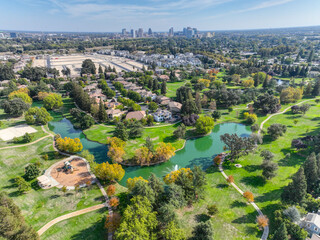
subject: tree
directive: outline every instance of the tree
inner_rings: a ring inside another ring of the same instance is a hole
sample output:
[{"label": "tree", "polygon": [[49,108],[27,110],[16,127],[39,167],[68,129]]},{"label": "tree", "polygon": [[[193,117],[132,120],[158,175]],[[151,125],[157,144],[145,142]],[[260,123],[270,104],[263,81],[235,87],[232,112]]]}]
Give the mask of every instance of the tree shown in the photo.
[{"label": "tree", "polygon": [[99,164],[98,164],[94,167],[94,171],[97,177],[102,180],[107,180],[112,182],[115,181],[120,181],[123,177],[125,175],[125,171],[120,164],[114,163],[116,164],[110,164],[107,162]]},{"label": "tree", "polygon": [[48,96],[43,99],[44,105],[44,107],[48,110],[57,109],[63,106],[63,102],[61,96],[57,94],[53,93],[49,94]]},{"label": "tree", "polygon": [[189,99],[184,102],[183,103],[181,109],[181,113],[185,115],[196,114],[194,113],[199,113],[199,110],[196,104],[192,99]]},{"label": "tree", "polygon": [[20,209],[15,205],[14,201],[5,194],[0,192],[0,235],[1,239],[5,239],[12,240],[16,239],[27,240],[27,239],[34,240],[38,240],[40,239],[36,231],[28,225],[27,225],[23,216]]},{"label": "tree", "polygon": [[96,74],[96,69],[95,65],[91,59],[87,59],[83,61],[81,71],[81,77],[84,74]]},{"label": "tree", "polygon": [[269,126],[267,130],[268,134],[271,136],[272,140],[275,140],[281,136],[283,136],[284,132],[285,134],[287,129],[286,125],[280,124],[273,124]]},{"label": "tree", "polygon": [[140,196],[145,197],[149,200],[151,204],[154,204],[155,202],[155,193],[151,187],[149,186],[148,181],[137,181],[134,186],[131,190],[130,192],[132,196]]},{"label": "tree", "polygon": [[297,173],[293,176],[292,181],[289,185],[285,187],[281,196],[282,201],[286,203],[299,204],[304,200],[307,193],[307,185],[306,178],[304,174],[304,168],[300,167]]},{"label": "tree", "polygon": [[135,151],[135,154],[136,162],[141,165],[149,165],[153,158],[153,154],[147,147],[143,146]]},{"label": "tree", "polygon": [[172,204],[168,203],[163,205],[158,209],[158,218],[161,222],[165,224],[171,222],[173,222],[177,220],[177,216],[175,211],[175,207]]},{"label": "tree", "polygon": [[231,160],[233,160],[237,159],[242,155],[247,155],[253,149],[255,145],[253,140],[251,138],[245,137],[244,138],[240,137],[236,134],[232,134],[232,135],[226,133],[226,134],[220,136],[220,138],[225,144],[227,149],[230,150],[230,156]]},{"label": "tree", "polygon": [[162,95],[166,95],[167,92],[166,81],[163,81],[161,85],[161,93]]},{"label": "tree", "polygon": [[229,177],[228,175],[227,182],[230,183],[234,183],[234,178],[231,174]]},{"label": "tree", "polygon": [[158,224],[156,216],[156,212],[152,212],[152,207],[150,202],[146,197],[136,196],[131,199],[130,203],[127,207],[123,214],[121,223],[115,234],[116,239],[120,240],[135,239],[145,239],[156,240],[157,236],[156,232]]},{"label": "tree", "polygon": [[119,204],[119,199],[117,197],[113,197],[109,200],[109,204],[112,208],[116,208]]},{"label": "tree", "polygon": [[249,191],[247,191],[243,193],[243,195],[249,202],[253,202],[254,201],[254,197],[252,193]]},{"label": "tree", "polygon": [[299,109],[300,109],[300,110],[302,113],[302,115],[306,115],[304,114],[310,109],[310,105],[308,104],[302,104]]},{"label": "tree", "polygon": [[146,146],[149,150],[150,151],[153,153],[154,151],[154,145],[150,137],[148,136],[146,139],[145,148]]},{"label": "tree", "polygon": [[211,216],[215,215],[219,212],[217,206],[214,204],[210,205],[208,205],[207,208],[208,214]]},{"label": "tree", "polygon": [[150,102],[148,106],[149,110],[152,111],[156,111],[158,109],[158,105],[154,102]]},{"label": "tree", "polygon": [[174,221],[170,221],[172,222],[168,222],[166,228],[161,230],[160,235],[161,235],[163,239],[170,240],[185,240],[186,238],[184,231],[178,227]]},{"label": "tree", "polygon": [[127,180],[127,186],[130,193],[138,181],[144,181],[148,183],[149,182],[142,177],[140,175],[139,177],[129,178]]},{"label": "tree", "polygon": [[243,115],[245,119],[246,119],[248,124],[252,124],[256,122],[257,120],[258,119],[256,114],[252,113],[245,112]]},{"label": "tree", "polygon": [[221,114],[222,115],[220,111],[215,110],[212,114],[212,116],[214,120],[215,121],[216,121],[221,118]]},{"label": "tree", "polygon": [[1,107],[5,110],[3,111],[13,117],[18,117],[22,116],[24,112],[28,110],[30,106],[31,105],[26,103],[20,98],[15,98],[11,100],[6,100],[3,102]]},{"label": "tree", "polygon": [[105,122],[108,118],[105,108],[104,104],[101,98],[100,100],[99,107],[98,116],[98,120],[101,122]]},{"label": "tree", "polygon": [[212,225],[210,221],[205,221],[207,222],[202,222],[197,225],[196,226],[193,231],[193,239],[196,240],[213,240],[213,229]]},{"label": "tree", "polygon": [[62,138],[60,137],[55,140],[55,141],[57,148],[61,151],[73,153],[80,152],[83,148],[83,146],[79,138],[72,139],[68,137]]},{"label": "tree", "polygon": [[176,208],[180,208],[186,205],[186,200],[184,196],[184,191],[182,187],[176,184],[173,183],[169,185],[168,194],[169,203],[170,203],[176,207]]},{"label": "tree", "polygon": [[319,176],[318,175],[318,170],[316,156],[314,152],[308,156],[308,157],[304,164],[304,174],[306,178],[307,184],[307,191],[308,193],[312,193],[315,188],[318,181]]},{"label": "tree", "polygon": [[261,164],[262,174],[266,179],[270,179],[276,176],[276,170],[278,169],[278,165],[276,163],[272,162],[269,160],[263,160],[263,163]]},{"label": "tree", "polygon": [[281,103],[287,103],[296,102],[296,101],[301,99],[302,98],[303,90],[299,88],[288,87],[288,88],[282,90],[280,95],[280,99]]},{"label": "tree", "polygon": [[40,172],[40,171],[39,167],[35,164],[30,164],[26,167],[25,168],[25,173],[24,177],[28,180],[31,180],[39,176]]},{"label": "tree", "polygon": [[199,117],[197,114],[193,114],[184,116],[183,115],[182,122],[185,126],[195,126],[196,122]]},{"label": "tree", "polygon": [[169,143],[160,142],[158,145],[158,147],[156,148],[154,156],[155,156],[155,159],[158,163],[167,161],[172,157],[175,155],[175,148]]},{"label": "tree", "polygon": [[12,79],[14,79],[14,75],[13,66],[12,66],[5,64],[1,64],[0,62],[0,81]]},{"label": "tree", "polygon": [[8,96],[9,100],[11,100],[15,98],[19,98],[23,100],[24,102],[28,104],[32,104],[32,98],[27,94],[29,93],[19,91],[22,89],[15,91],[10,93]]},{"label": "tree", "polygon": [[192,172],[190,168],[182,168],[177,170],[176,170],[169,173],[165,176],[163,180],[167,184],[175,183],[179,176],[180,174],[181,176],[182,172],[186,173],[187,177],[190,179],[194,178],[192,176]]},{"label": "tree", "polygon": [[155,204],[159,206],[163,197],[164,192],[164,188],[163,183],[154,173],[151,173],[150,177],[148,179],[148,184],[151,188],[153,191],[155,195]]},{"label": "tree", "polygon": [[257,216],[257,223],[260,228],[264,228],[264,227],[268,226],[269,222],[269,220],[266,216],[262,215],[258,215],[260,216]]},{"label": "tree", "polygon": [[114,212],[110,214],[108,214],[108,215],[105,222],[105,227],[110,233],[114,233],[118,228],[120,225],[121,221],[121,217],[119,213],[115,212]]},{"label": "tree", "polygon": [[288,235],[286,227],[284,222],[283,221],[275,232],[272,239],[275,240],[288,240]]},{"label": "tree", "polygon": [[266,73],[262,72],[259,72],[255,74],[254,77],[254,86],[257,87],[264,81],[266,77]]},{"label": "tree", "polygon": [[129,138],[138,138],[142,136],[143,132],[143,127],[141,123],[137,121],[135,121],[129,124],[130,131],[129,129]]},{"label": "tree", "polygon": [[196,132],[199,134],[206,134],[210,132],[214,126],[214,120],[209,116],[201,116],[196,122],[195,128],[196,126]]},{"label": "tree", "polygon": [[264,158],[264,160],[268,160],[269,161],[273,160],[274,156],[274,154],[268,150],[263,150],[262,152],[261,150],[260,156]]},{"label": "tree", "polygon": [[120,121],[117,125],[113,134],[113,136],[118,138],[124,141],[127,141],[128,139],[128,133],[123,123],[121,122]]},{"label": "tree", "polygon": [[312,90],[312,96],[315,96],[313,97],[318,96],[320,95],[320,79],[318,79],[315,83],[315,84]]},{"label": "tree", "polygon": [[123,158],[122,158],[125,153],[124,148],[126,143],[120,139],[116,137],[112,137],[107,139],[107,144],[109,144],[109,150],[107,156],[113,160],[111,161],[118,162],[122,162],[123,160]]},{"label": "tree", "polygon": [[299,210],[294,206],[290,206],[292,207],[289,207],[283,211],[283,215],[285,216],[293,222],[293,223],[296,222],[300,221],[300,217],[301,218]]},{"label": "tree", "polygon": [[20,177],[15,178],[15,184],[18,188],[19,192],[24,193],[30,190],[30,188],[31,188],[29,183],[25,181],[25,179],[19,176]]},{"label": "tree", "polygon": [[280,110],[281,106],[279,102],[279,99],[274,96],[267,93],[263,94],[265,95],[261,95],[255,100],[253,105],[254,109],[260,110],[265,114],[278,112]]},{"label": "tree", "polygon": [[29,108],[29,109],[25,114],[25,119],[28,124],[39,124],[44,125],[46,124],[53,119],[50,114],[49,114],[45,108],[31,107],[33,108]]},{"label": "tree", "polygon": [[176,138],[181,139],[185,137],[186,132],[186,128],[184,124],[182,122],[182,124],[178,126],[176,130],[173,132],[175,133],[173,133]]},{"label": "tree", "polygon": [[248,79],[243,81],[242,82],[242,86],[246,88],[250,88],[254,87],[254,83],[255,83],[253,79],[251,78]]},{"label": "tree", "polygon": [[109,185],[107,189],[107,195],[110,197],[114,195],[116,190],[116,189],[115,185]]}]

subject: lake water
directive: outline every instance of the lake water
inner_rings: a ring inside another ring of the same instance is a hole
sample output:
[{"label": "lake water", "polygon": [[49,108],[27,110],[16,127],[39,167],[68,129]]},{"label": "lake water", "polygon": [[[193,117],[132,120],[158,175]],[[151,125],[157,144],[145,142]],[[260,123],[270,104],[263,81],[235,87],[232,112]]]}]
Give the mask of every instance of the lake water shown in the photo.
[{"label": "lake water", "polygon": [[[226,133],[232,134],[235,133],[239,136],[245,137],[251,135],[250,127],[236,123],[224,123],[222,124],[217,124],[214,128],[211,134],[204,137],[187,140],[184,148],[176,153],[176,155],[167,162],[158,165],[146,167],[125,167],[126,174],[119,184],[125,185],[127,179],[131,177],[141,176],[144,178],[148,178],[152,172],[153,173],[161,178],[170,172],[178,168],[188,167],[192,167],[196,165],[200,166],[205,169],[212,165],[214,156],[222,152],[224,144],[220,141],[220,136]],[[94,155],[97,162],[99,163],[109,161],[107,156],[108,148],[106,145],[87,140],[85,136],[81,130],[75,129],[70,121],[64,118],[65,119],[56,120],[49,123],[50,130],[61,135],[62,137],[79,138],[83,145],[83,150],[89,150]]]}]

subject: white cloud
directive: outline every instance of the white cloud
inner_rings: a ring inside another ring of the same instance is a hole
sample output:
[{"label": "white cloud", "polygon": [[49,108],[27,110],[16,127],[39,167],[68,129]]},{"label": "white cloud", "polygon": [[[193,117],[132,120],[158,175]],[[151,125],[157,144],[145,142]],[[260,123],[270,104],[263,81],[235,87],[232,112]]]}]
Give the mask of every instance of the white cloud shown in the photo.
[{"label": "white cloud", "polygon": [[265,1],[258,4],[252,7],[245,9],[243,9],[235,12],[239,12],[239,13],[251,11],[263,9],[276,6],[281,5],[294,1],[295,0],[272,0],[268,1]]}]

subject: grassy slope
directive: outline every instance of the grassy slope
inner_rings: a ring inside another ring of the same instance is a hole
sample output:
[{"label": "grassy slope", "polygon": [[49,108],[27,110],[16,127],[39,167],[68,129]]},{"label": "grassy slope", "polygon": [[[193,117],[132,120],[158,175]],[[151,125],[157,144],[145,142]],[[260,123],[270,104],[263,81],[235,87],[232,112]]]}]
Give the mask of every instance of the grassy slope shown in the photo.
[{"label": "grassy slope", "polygon": [[[239,169],[234,167],[233,165],[225,167],[227,175],[233,175],[237,184],[244,190],[248,190],[253,192],[255,196],[256,202],[263,212],[272,219],[274,210],[278,208],[280,203],[280,197],[283,187],[287,185],[290,181],[290,177],[296,172],[309,153],[308,151],[303,151],[298,154],[290,148],[292,139],[304,136],[308,134],[319,134],[319,120],[318,116],[320,111],[320,105],[316,105],[313,101],[312,103],[312,107],[305,116],[297,115],[292,115],[290,111],[284,114],[275,116],[266,123],[264,127],[265,132],[270,124],[279,123],[287,125],[287,133],[275,141],[271,141],[268,136],[264,136],[264,144],[260,146],[256,152],[248,155],[239,159],[239,162],[243,167]],[[279,169],[276,177],[269,181],[265,182],[261,176],[260,164],[263,162],[259,155],[260,151],[266,149],[274,153],[275,155],[274,161],[279,164]],[[293,120],[298,119],[297,125],[294,125]],[[291,156],[288,158],[285,157],[288,152]],[[273,227],[271,221],[271,229]]]},{"label": "grassy slope", "polygon": [[167,92],[166,96],[169,97],[175,97],[176,95],[176,90],[180,87],[184,85],[188,82],[190,81],[188,80],[184,81],[178,82],[167,82]]}]

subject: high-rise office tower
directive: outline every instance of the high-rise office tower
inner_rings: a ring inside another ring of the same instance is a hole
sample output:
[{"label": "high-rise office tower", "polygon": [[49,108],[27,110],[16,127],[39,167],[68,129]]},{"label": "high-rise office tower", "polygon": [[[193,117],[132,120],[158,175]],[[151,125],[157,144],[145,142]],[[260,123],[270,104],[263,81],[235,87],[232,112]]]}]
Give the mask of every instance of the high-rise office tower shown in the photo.
[{"label": "high-rise office tower", "polygon": [[123,29],[122,30],[122,35],[126,35],[127,31],[126,33],[126,28],[125,28]]},{"label": "high-rise office tower", "polygon": [[152,29],[150,28],[149,27],[148,34],[149,35],[153,35]]},{"label": "high-rise office tower", "polygon": [[143,30],[144,29],[140,28],[138,30],[138,37],[143,37]]},{"label": "high-rise office tower", "polygon": [[136,31],[133,29],[131,29],[131,36],[132,38],[136,38]]},{"label": "high-rise office tower", "polygon": [[172,26],[169,30],[169,36],[174,36],[174,30]]}]

